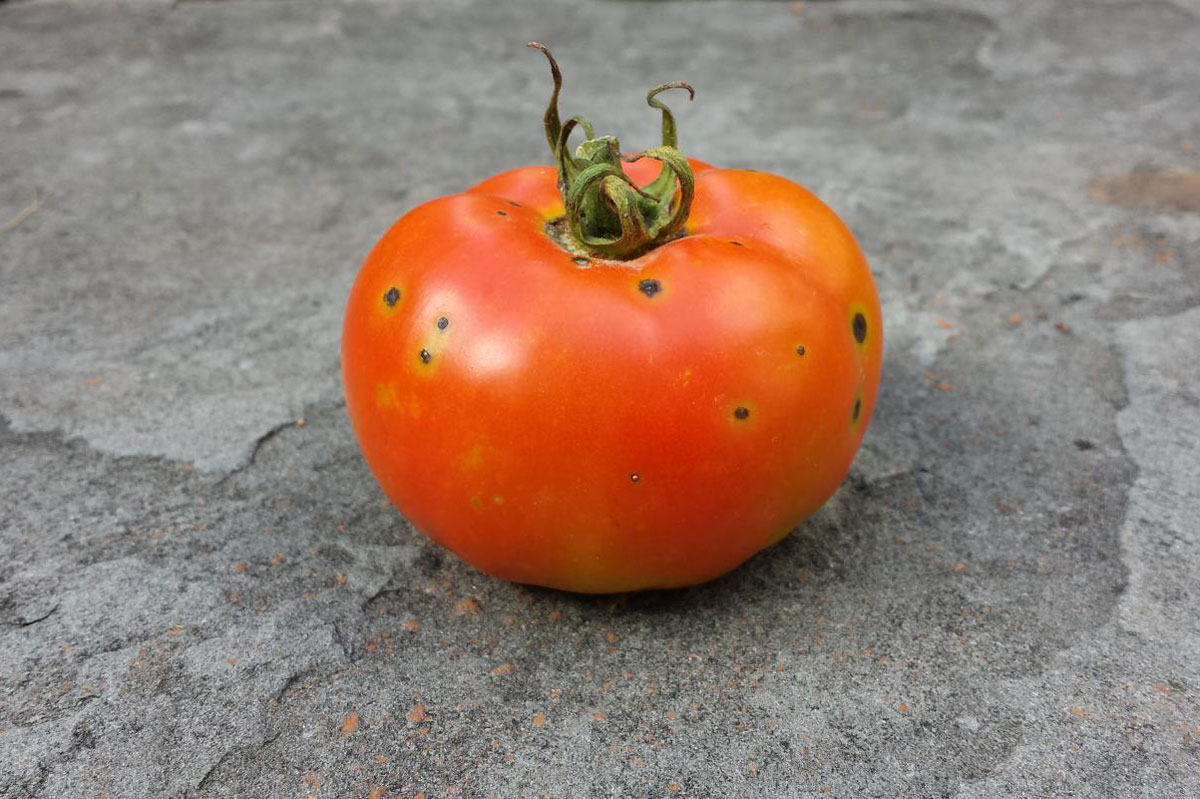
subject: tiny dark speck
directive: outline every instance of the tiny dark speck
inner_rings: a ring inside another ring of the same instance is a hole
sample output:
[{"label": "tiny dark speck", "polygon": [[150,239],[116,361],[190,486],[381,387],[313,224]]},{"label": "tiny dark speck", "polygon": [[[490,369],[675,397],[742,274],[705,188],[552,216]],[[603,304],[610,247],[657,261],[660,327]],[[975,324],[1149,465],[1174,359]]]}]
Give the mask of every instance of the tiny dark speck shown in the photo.
[{"label": "tiny dark speck", "polygon": [[396,287],[392,287],[384,294],[384,302],[389,307],[394,307],[400,296],[400,292]]},{"label": "tiny dark speck", "polygon": [[421,362],[427,364],[431,361],[432,357],[431,353],[426,349],[421,349],[419,355]]},{"label": "tiny dark speck", "polygon": [[731,240],[729,243],[735,246],[742,247],[746,246],[741,242],[732,240]]},{"label": "tiny dark speck", "polygon": [[796,354],[803,357],[806,353],[806,349],[804,345],[798,345],[796,348]]},{"label": "tiny dark speck", "polygon": [[658,280],[652,279],[646,279],[639,282],[638,287],[639,290],[648,297],[653,297],[662,290],[661,285]]},{"label": "tiny dark speck", "polygon": [[439,330],[444,330],[448,327],[449,323],[448,318],[443,316],[438,318],[436,325]]},{"label": "tiny dark speck", "polygon": [[500,216],[506,216],[507,214],[508,213],[502,210],[497,210],[496,213]]},{"label": "tiny dark speck", "polygon": [[864,343],[867,333],[867,322],[863,313],[856,313],[852,322],[852,329],[854,337],[859,344]]},{"label": "tiny dark speck", "polygon": [[510,200],[506,200],[506,202],[510,205],[514,207],[521,207],[520,203]]},{"label": "tiny dark speck", "polygon": [[636,483],[640,482],[640,475],[635,473],[630,474],[630,478],[632,482]]},{"label": "tiny dark speck", "polygon": [[856,422],[859,418],[861,411],[861,398],[856,398],[852,411],[852,422]]},{"label": "tiny dark speck", "polygon": [[1096,445],[1090,440],[1080,438],[1073,441],[1074,445],[1081,451],[1086,451],[1094,449]]},{"label": "tiny dark speck", "polygon": [[746,419],[750,414],[749,409],[739,406],[734,410],[734,415],[737,419],[742,420]]}]

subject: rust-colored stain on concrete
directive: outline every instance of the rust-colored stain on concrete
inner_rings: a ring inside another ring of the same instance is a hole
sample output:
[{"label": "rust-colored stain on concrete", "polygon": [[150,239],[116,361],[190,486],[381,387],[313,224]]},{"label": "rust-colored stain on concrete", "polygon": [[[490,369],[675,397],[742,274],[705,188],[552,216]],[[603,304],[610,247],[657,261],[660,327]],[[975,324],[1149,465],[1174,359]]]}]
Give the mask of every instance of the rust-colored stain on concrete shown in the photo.
[{"label": "rust-colored stain on concrete", "polygon": [[479,612],[479,605],[473,598],[463,598],[456,603],[454,607],[454,614],[457,616],[477,616]]},{"label": "rust-colored stain on concrete", "polygon": [[360,718],[356,711],[351,711],[342,720],[340,728],[341,736],[345,738],[350,736],[358,729]]},{"label": "rust-colored stain on concrete", "polygon": [[413,724],[419,724],[429,720],[429,718],[424,705],[418,704],[411,709],[407,715],[408,721]]},{"label": "rust-colored stain on concrete", "polygon": [[1181,170],[1136,169],[1129,172],[1108,176],[1095,177],[1085,186],[1089,198],[1096,202],[1128,209],[1149,209],[1181,212],[1200,213],[1200,172]]}]

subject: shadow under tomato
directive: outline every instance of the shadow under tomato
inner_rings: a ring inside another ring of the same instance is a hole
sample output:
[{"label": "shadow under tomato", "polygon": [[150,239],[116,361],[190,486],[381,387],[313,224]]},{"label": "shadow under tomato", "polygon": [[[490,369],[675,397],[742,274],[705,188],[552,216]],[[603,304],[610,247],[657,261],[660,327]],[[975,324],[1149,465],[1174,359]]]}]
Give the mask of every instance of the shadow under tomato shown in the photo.
[{"label": "shadow under tomato", "polygon": [[524,586],[534,597],[548,602],[571,606],[586,616],[607,615],[630,617],[682,616],[704,611],[717,611],[769,600],[785,588],[788,593],[799,590],[816,578],[818,583],[828,579],[840,581],[848,576],[840,569],[835,550],[846,533],[838,521],[823,509],[802,524],[781,542],[757,554],[727,574],[705,583],[682,588],[656,589],[601,595],[589,595],[536,586]]}]

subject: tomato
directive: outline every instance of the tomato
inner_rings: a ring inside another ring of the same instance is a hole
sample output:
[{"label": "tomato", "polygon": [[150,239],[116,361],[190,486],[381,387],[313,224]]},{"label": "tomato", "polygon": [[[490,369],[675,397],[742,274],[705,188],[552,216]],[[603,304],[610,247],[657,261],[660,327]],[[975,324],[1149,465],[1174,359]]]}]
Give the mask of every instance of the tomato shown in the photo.
[{"label": "tomato", "polygon": [[[560,167],[529,166],[496,175],[462,193],[425,202],[396,222],[367,257],[350,293],[343,334],[343,373],[348,412],[367,462],[388,497],[417,528],[487,573],[517,582],[595,593],[696,584],[717,577],[785,536],[832,495],[848,470],[876,401],[882,356],[882,316],[868,265],[847,227],[814,194],[780,176],[683,160],[674,153],[674,121],[663,106],[665,144],[648,158],[616,167],[569,163],[564,189],[558,185],[571,124],[557,127],[558,73],[546,137],[558,148]],[[600,199],[570,183],[594,168]],[[624,235],[638,207],[648,215],[631,223],[664,236]],[[613,249],[616,238],[639,248],[623,254]],[[585,228],[607,209],[606,228]],[[563,216],[575,209],[577,237]],[[657,185],[652,199],[637,192]],[[673,216],[687,203],[685,221]]]}]

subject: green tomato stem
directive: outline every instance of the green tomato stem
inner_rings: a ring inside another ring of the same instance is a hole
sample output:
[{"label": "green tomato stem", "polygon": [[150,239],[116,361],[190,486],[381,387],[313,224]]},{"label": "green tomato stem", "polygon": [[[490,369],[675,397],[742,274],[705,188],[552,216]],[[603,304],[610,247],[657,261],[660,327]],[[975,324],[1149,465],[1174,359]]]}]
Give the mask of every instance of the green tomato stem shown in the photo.
[{"label": "green tomato stem", "polygon": [[[684,228],[694,195],[694,176],[690,165],[677,148],[677,129],[674,116],[656,95],[672,88],[686,89],[693,100],[696,91],[686,82],[670,82],[654,88],[647,95],[648,106],[662,112],[662,145],[623,157],[616,137],[595,135],[593,127],[584,117],[574,116],[562,123],[557,106],[563,78],[555,59],[545,46],[532,41],[528,46],[543,52],[550,64],[554,86],[544,118],[545,135],[558,167],[558,187],[563,197],[568,234],[578,248],[596,257],[619,260],[631,259],[669,240]],[[655,159],[662,164],[658,177],[648,185],[639,189],[625,173],[622,165],[645,157]],[[572,153],[568,143],[574,129],[582,127],[585,139]]]}]

